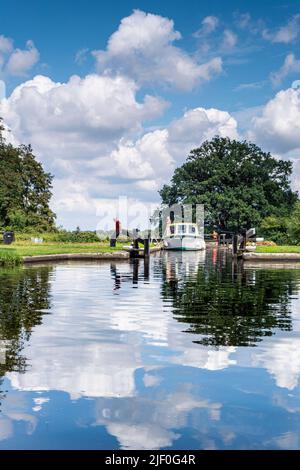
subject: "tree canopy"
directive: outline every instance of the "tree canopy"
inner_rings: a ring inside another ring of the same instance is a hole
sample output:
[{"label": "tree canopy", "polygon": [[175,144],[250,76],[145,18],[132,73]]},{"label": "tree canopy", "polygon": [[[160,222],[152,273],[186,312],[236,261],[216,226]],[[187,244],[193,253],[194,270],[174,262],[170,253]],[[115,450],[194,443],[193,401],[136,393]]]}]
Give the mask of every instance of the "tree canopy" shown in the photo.
[{"label": "tree canopy", "polygon": [[270,153],[263,152],[256,144],[245,141],[240,141],[215,136],[211,141],[206,141],[198,148],[191,151],[185,164],[175,170],[170,184],[163,187],[160,192],[163,204],[171,205],[176,203],[197,204],[205,204],[206,221],[209,225],[218,227],[222,230],[237,230],[259,225],[264,218],[270,215],[281,216],[288,216],[298,200],[298,193],[292,191],[290,184],[290,177],[292,173],[292,162],[274,158]]},{"label": "tree canopy", "polygon": [[4,129],[0,120],[0,227],[5,228],[12,228],[21,230],[30,227],[41,231],[46,230],[50,230],[54,228],[55,215],[49,207],[49,203],[52,195],[51,191],[52,187],[52,175],[45,172],[41,164],[36,159],[33,153],[30,145],[23,145],[16,147],[10,144],[6,143],[2,133]]}]

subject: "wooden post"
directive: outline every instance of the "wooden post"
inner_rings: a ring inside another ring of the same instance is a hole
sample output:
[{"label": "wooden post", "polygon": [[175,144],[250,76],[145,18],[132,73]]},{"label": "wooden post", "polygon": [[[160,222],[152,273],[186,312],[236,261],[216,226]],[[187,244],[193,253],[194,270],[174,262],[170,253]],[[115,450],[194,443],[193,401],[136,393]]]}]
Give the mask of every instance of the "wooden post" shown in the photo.
[{"label": "wooden post", "polygon": [[133,250],[131,252],[132,257],[134,258],[138,258],[139,256],[139,242],[137,238],[136,237],[133,241]]},{"label": "wooden post", "polygon": [[159,238],[162,239],[163,235],[163,226],[162,215],[162,211],[159,211]]},{"label": "wooden post", "polygon": [[143,242],[144,244],[144,257],[149,257],[150,255],[150,240],[149,238],[145,238]]},{"label": "wooden post", "polygon": [[241,234],[242,236],[242,240],[240,245],[240,249],[243,250],[246,248],[247,239],[246,236],[246,232],[244,229]]},{"label": "wooden post", "polygon": [[149,257],[145,257],[144,260],[144,278],[145,280],[149,280],[150,269],[149,266]]},{"label": "wooden post", "polygon": [[236,256],[238,251],[238,235],[236,234],[234,234],[232,240],[232,252],[233,256]]},{"label": "wooden post", "polygon": [[235,281],[238,277],[238,261],[237,256],[234,256],[232,260],[232,279]]},{"label": "wooden post", "polygon": [[196,204],[192,204],[192,223],[196,223],[197,222],[197,218],[196,214],[197,214]]},{"label": "wooden post", "polygon": [[139,267],[139,261],[138,259],[134,259],[133,262],[133,284],[138,284]]}]

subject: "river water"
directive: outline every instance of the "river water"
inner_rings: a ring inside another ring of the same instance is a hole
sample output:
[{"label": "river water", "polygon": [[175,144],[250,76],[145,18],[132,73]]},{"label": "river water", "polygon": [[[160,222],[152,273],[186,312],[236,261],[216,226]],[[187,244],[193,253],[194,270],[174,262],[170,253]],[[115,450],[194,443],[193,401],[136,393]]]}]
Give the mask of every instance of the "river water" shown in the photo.
[{"label": "river water", "polygon": [[210,249],[205,252],[166,252],[151,256],[149,264],[143,260],[130,261],[73,263],[0,270],[0,449],[300,449],[300,268],[286,266],[282,268],[256,267],[233,263],[226,251]]}]

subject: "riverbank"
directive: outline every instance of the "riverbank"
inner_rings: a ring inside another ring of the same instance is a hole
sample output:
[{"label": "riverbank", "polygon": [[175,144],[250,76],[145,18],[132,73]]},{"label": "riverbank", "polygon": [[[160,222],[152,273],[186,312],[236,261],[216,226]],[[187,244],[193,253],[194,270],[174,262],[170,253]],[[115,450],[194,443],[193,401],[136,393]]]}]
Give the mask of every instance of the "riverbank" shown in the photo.
[{"label": "riverbank", "polygon": [[[96,243],[60,243],[26,244],[19,242],[8,246],[2,245],[0,248],[0,265],[16,265],[49,261],[78,260],[83,260],[119,259],[125,259],[129,258],[129,253],[123,250],[124,243],[117,243],[115,248],[110,247],[108,242]],[[160,250],[160,247],[151,246],[151,252]]]},{"label": "riverbank", "polygon": [[280,253],[264,253],[248,252],[250,253],[244,252],[241,258],[245,261],[251,261],[258,262],[263,261],[276,262],[280,261],[281,262],[300,262],[300,253],[294,253],[292,252],[288,253],[284,252]]},{"label": "riverbank", "polygon": [[276,246],[257,246],[255,253],[299,253],[300,255],[300,246],[292,245],[284,245],[280,246],[274,245]]},{"label": "riverbank", "polygon": [[245,252],[241,255],[244,261],[257,263],[262,262],[276,263],[278,262],[291,263],[300,262],[300,246],[258,246],[255,252]]}]

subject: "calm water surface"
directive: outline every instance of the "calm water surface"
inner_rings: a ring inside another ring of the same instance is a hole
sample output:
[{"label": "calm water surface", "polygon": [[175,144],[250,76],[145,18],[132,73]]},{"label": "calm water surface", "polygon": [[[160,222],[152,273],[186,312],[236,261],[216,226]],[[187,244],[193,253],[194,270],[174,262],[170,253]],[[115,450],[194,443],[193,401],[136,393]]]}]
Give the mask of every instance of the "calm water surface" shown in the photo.
[{"label": "calm water surface", "polygon": [[164,253],[152,257],[148,266],[144,261],[64,264],[11,270],[0,268],[0,449],[300,449],[300,268],[248,268],[233,264],[227,254],[213,249],[203,253]]}]

